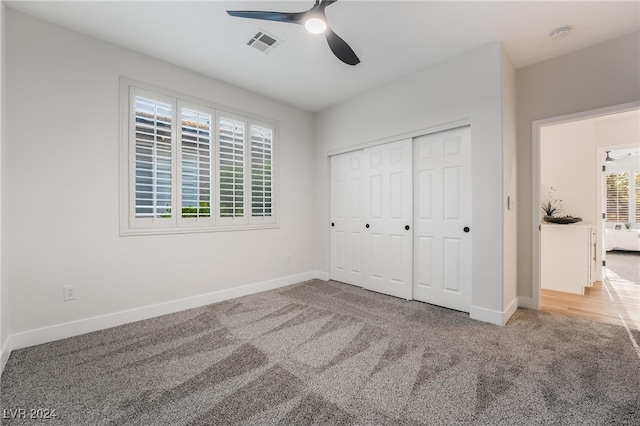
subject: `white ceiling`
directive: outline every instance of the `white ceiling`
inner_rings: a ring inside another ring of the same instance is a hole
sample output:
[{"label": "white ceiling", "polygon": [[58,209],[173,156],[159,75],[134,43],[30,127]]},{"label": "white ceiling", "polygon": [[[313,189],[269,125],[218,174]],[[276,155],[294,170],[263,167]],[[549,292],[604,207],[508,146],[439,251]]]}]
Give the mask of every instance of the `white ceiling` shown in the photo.
[{"label": "white ceiling", "polygon": [[[9,7],[83,33],[195,71],[313,112],[320,110],[361,93],[491,42],[502,41],[516,69],[640,30],[640,1],[519,1],[497,2],[475,1],[365,1],[341,0],[325,9],[328,21],[337,34],[347,41],[362,61],[355,67],[344,64],[332,55],[323,36],[310,35],[299,25],[229,17],[224,10],[268,10],[290,12],[308,10],[314,1],[84,1],[8,1]],[[282,44],[267,55],[245,44],[259,29],[284,40]],[[551,29],[570,24],[575,29],[563,40],[550,40]]]}]

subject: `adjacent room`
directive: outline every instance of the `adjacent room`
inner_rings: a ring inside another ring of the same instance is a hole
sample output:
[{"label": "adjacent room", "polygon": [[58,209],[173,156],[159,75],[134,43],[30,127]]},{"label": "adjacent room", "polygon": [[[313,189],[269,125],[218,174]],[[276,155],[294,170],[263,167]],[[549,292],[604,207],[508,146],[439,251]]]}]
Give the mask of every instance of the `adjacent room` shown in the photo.
[{"label": "adjacent room", "polygon": [[[286,425],[317,424],[634,424],[640,416],[640,301],[637,254],[640,123],[640,3],[632,1],[547,2],[379,1],[0,1],[0,371],[2,424]],[[602,300],[626,300],[594,315],[588,297],[599,291]],[[549,310],[549,293],[564,306]]]},{"label": "adjacent room", "polygon": [[[640,215],[640,127],[640,111],[634,110],[546,126],[541,129],[540,150],[541,206],[561,221],[577,220],[569,226],[565,223],[554,223],[553,218],[545,218],[541,230],[541,265],[542,309],[567,315],[598,320],[640,330],[640,258],[640,243],[638,219]],[[566,158],[573,158],[570,174],[566,169]]]}]

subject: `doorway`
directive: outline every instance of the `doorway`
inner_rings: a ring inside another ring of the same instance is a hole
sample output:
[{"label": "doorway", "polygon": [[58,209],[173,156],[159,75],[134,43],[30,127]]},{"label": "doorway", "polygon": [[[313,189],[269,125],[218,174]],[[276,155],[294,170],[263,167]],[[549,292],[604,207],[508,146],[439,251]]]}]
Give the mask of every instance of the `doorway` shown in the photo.
[{"label": "doorway", "polygon": [[[611,279],[613,273],[605,265],[608,249],[605,235],[608,229],[626,227],[635,228],[640,218],[635,218],[635,171],[630,171],[618,186],[624,187],[631,180],[632,193],[618,199],[616,206],[612,205],[612,182],[617,175],[609,177],[609,189],[607,189],[607,167],[611,167],[613,155],[618,159],[629,158],[629,164],[640,164],[640,156],[635,161],[625,152],[613,152],[617,150],[640,146],[640,103],[629,104],[534,122],[533,203],[535,228],[533,269],[534,275],[533,297],[541,309],[584,318],[640,329],[640,285],[633,283],[633,288]],[[579,246],[564,248],[580,261],[571,268],[561,267],[555,270],[577,279],[577,288],[554,288],[556,273],[549,273],[550,268],[545,259],[554,259],[563,254],[550,254],[554,247],[545,246],[545,240],[567,242],[570,232],[579,233],[579,227],[586,228],[592,239],[581,238]],[[583,218],[583,223],[572,225],[549,225],[542,221],[543,212],[539,208],[550,201],[559,206],[561,216],[569,215]],[[614,206],[618,208],[621,216],[604,220],[604,213],[611,213]]]}]

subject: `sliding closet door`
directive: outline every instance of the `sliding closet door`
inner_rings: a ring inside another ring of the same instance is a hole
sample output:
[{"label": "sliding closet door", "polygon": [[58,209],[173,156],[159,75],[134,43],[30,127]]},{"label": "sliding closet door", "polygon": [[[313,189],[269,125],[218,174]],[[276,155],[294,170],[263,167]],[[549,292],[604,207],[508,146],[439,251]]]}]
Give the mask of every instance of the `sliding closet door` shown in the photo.
[{"label": "sliding closet door", "polygon": [[415,197],[416,221],[414,275],[414,299],[466,312],[470,311],[471,293],[471,157],[470,128],[466,127],[424,136],[415,139],[416,163],[415,181],[416,185]]},{"label": "sliding closet door", "polygon": [[331,203],[330,264],[330,278],[334,280],[355,285],[362,286],[363,269],[362,260],[364,223],[363,219],[364,203],[363,189],[364,183],[364,150],[331,156]]},{"label": "sliding closet door", "polygon": [[412,205],[413,190],[412,185],[412,140],[408,139],[365,149],[364,156],[366,163],[365,173],[366,177],[364,189],[365,220],[364,237],[364,255],[365,261],[363,286],[367,289],[407,299],[412,299],[412,218],[413,214]]}]

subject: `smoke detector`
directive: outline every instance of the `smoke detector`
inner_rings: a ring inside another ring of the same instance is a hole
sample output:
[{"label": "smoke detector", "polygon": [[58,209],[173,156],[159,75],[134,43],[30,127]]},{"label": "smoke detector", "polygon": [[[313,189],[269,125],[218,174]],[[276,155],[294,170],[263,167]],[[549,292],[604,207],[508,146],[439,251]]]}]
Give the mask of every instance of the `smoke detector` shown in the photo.
[{"label": "smoke detector", "polygon": [[564,38],[569,35],[573,28],[572,26],[563,26],[555,29],[551,31],[549,35],[551,39],[555,40],[559,40]]}]

